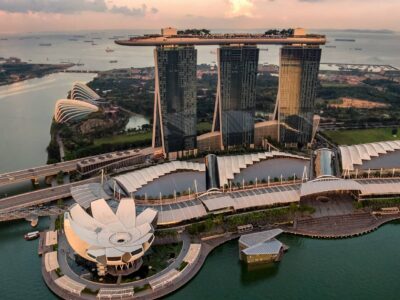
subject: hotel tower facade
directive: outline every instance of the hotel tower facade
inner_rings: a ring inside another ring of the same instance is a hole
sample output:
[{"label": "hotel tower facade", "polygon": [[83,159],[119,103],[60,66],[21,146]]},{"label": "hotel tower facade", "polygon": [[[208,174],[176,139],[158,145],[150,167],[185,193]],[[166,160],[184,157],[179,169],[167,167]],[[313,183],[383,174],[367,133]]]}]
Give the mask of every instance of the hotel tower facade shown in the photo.
[{"label": "hotel tower facade", "polygon": [[159,46],[154,50],[155,68],[155,86],[154,109],[153,136],[153,147],[162,149],[164,155],[180,155],[179,152],[194,150],[196,147],[196,125],[197,121],[196,114],[196,79],[197,57],[197,50],[192,46]]},{"label": "hotel tower facade", "polygon": [[288,145],[304,146],[311,142],[313,129],[313,119],[319,68],[321,53],[320,47],[302,46],[283,46],[280,51],[280,60],[279,85],[276,105],[274,114],[277,121],[278,119],[278,138],[279,142]]},{"label": "hotel tower facade", "polygon": [[221,132],[221,144],[224,149],[231,147],[240,146],[248,147],[254,143],[254,120],[256,96],[256,85],[259,50],[256,46],[221,46],[218,50],[218,82],[213,124],[213,132],[217,131]]}]

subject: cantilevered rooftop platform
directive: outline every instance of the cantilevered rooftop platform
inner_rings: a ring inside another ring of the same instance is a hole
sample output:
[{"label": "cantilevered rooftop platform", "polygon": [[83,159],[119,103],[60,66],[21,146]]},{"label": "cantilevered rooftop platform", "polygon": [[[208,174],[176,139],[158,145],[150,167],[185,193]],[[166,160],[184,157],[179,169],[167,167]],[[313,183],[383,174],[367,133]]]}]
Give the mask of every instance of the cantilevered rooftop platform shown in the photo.
[{"label": "cantilevered rooftop platform", "polygon": [[131,46],[173,46],[216,45],[232,45],[236,44],[255,45],[304,45],[313,46],[323,45],[326,43],[326,39],[325,35],[307,34],[302,30],[295,30],[294,35],[290,36],[284,35],[274,35],[258,34],[244,33],[206,34],[199,35],[191,34],[180,34],[175,30],[171,28],[170,32],[162,34],[150,34],[142,36],[133,37],[128,40],[116,40],[115,43],[120,45]]},{"label": "cantilevered rooftop platform", "polygon": [[287,36],[270,36],[262,34],[213,34],[205,36],[187,35],[166,36],[158,35],[148,35],[130,38],[129,40],[116,40],[115,43],[120,45],[131,46],[164,46],[179,45],[183,46],[194,45],[230,45],[235,44],[258,45],[323,45],[327,42],[325,36],[321,35],[317,35],[295,36],[291,37]]}]

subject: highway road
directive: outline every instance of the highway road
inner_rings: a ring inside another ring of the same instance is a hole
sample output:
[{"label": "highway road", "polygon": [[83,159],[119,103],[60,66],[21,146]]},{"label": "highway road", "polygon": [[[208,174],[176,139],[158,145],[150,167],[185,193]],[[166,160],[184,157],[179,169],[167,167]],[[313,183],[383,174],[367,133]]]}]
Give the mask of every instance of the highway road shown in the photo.
[{"label": "highway road", "polygon": [[100,182],[100,177],[96,177],[81,181],[43,189],[9,197],[0,199],[0,214],[9,210],[14,210],[35,205],[38,205],[46,203],[71,196],[70,189],[73,186],[81,185],[87,183],[96,182]]},{"label": "highway road", "polygon": [[75,160],[53,164],[42,166],[21,170],[11,172],[2,174],[0,174],[0,186],[7,185],[12,183],[16,183],[36,178],[41,178],[52,175],[56,175],[59,171],[68,172],[75,171],[77,168],[77,164],[81,159]]},{"label": "highway road", "polygon": [[[14,171],[8,173],[0,174],[0,187],[3,186],[33,179],[43,178],[47,176],[57,175],[60,171],[65,172],[70,172],[78,170],[78,162],[86,161],[89,166],[92,160],[94,164],[96,163],[95,159],[101,158],[105,161],[107,161],[103,159],[108,159],[108,157],[113,156],[111,161],[109,165],[112,165],[118,161],[122,161],[124,159],[128,159],[134,156],[143,155],[149,155],[153,153],[153,149],[150,147],[142,149],[136,149],[121,151],[107,153],[63,162],[41,166],[31,168],[22,170]],[[105,166],[101,166],[97,168],[102,168]]]}]

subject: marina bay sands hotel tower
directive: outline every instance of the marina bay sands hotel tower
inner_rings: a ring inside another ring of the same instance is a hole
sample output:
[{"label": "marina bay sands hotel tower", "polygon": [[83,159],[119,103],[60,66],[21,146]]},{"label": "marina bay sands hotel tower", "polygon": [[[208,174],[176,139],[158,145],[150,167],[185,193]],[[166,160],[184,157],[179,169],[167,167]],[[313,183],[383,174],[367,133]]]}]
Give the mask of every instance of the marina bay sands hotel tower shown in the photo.
[{"label": "marina bay sands hotel tower", "polygon": [[238,146],[243,146],[248,147],[254,143],[254,120],[256,96],[256,85],[259,51],[258,47],[251,45],[231,45],[218,47],[218,82],[213,124],[213,132],[221,132],[221,142],[222,148],[226,148]]},{"label": "marina bay sands hotel tower", "polygon": [[[241,34],[211,34],[207,32],[179,32],[174,28],[163,28],[160,34],[153,34],[116,41],[117,44],[129,46],[155,46],[154,54],[155,66],[155,85],[153,135],[153,147],[160,150],[165,157],[173,158],[194,154],[199,150],[222,150],[237,147],[258,147],[263,139],[270,136],[282,143],[293,145],[310,143],[312,138],[315,94],[321,51],[319,46],[326,43],[325,35],[308,35],[302,30],[295,29],[293,35]],[[212,132],[198,137],[196,131],[197,122],[196,113],[197,108],[196,85],[197,54],[196,45],[218,45],[218,80]],[[257,72],[259,56],[258,44],[271,45],[282,45],[280,60],[280,78],[278,96],[273,120],[255,125],[254,116],[255,112]]]},{"label": "marina bay sands hotel tower", "polygon": [[196,110],[197,93],[196,86],[197,50],[192,46],[157,46],[154,51],[155,67],[155,91],[153,137],[153,148],[161,148],[164,154],[169,153],[190,152],[196,150],[196,123],[197,125]]}]

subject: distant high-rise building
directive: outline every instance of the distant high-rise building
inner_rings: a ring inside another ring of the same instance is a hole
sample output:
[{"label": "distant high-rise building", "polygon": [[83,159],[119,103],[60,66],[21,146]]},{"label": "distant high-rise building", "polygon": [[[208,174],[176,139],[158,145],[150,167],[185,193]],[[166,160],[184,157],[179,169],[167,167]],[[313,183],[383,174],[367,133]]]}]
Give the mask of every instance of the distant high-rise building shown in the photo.
[{"label": "distant high-rise building", "polygon": [[259,50],[256,46],[221,46],[218,50],[218,82],[217,93],[213,125],[213,131],[221,131],[222,144],[224,148],[236,146],[243,146],[248,147],[254,143],[254,119],[256,96],[256,85]]},{"label": "distant high-rise building", "polygon": [[192,46],[159,46],[154,50],[155,64],[155,96],[154,113],[153,136],[153,148],[161,147],[165,156],[170,153],[196,149],[196,80],[197,50]]},{"label": "distant high-rise building", "polygon": [[281,143],[302,146],[306,145],[311,142],[313,130],[313,119],[319,68],[321,53],[320,47],[304,46],[297,46],[285,46],[281,48],[280,56],[279,86],[275,113],[275,117],[279,123],[279,129],[278,138]]}]

